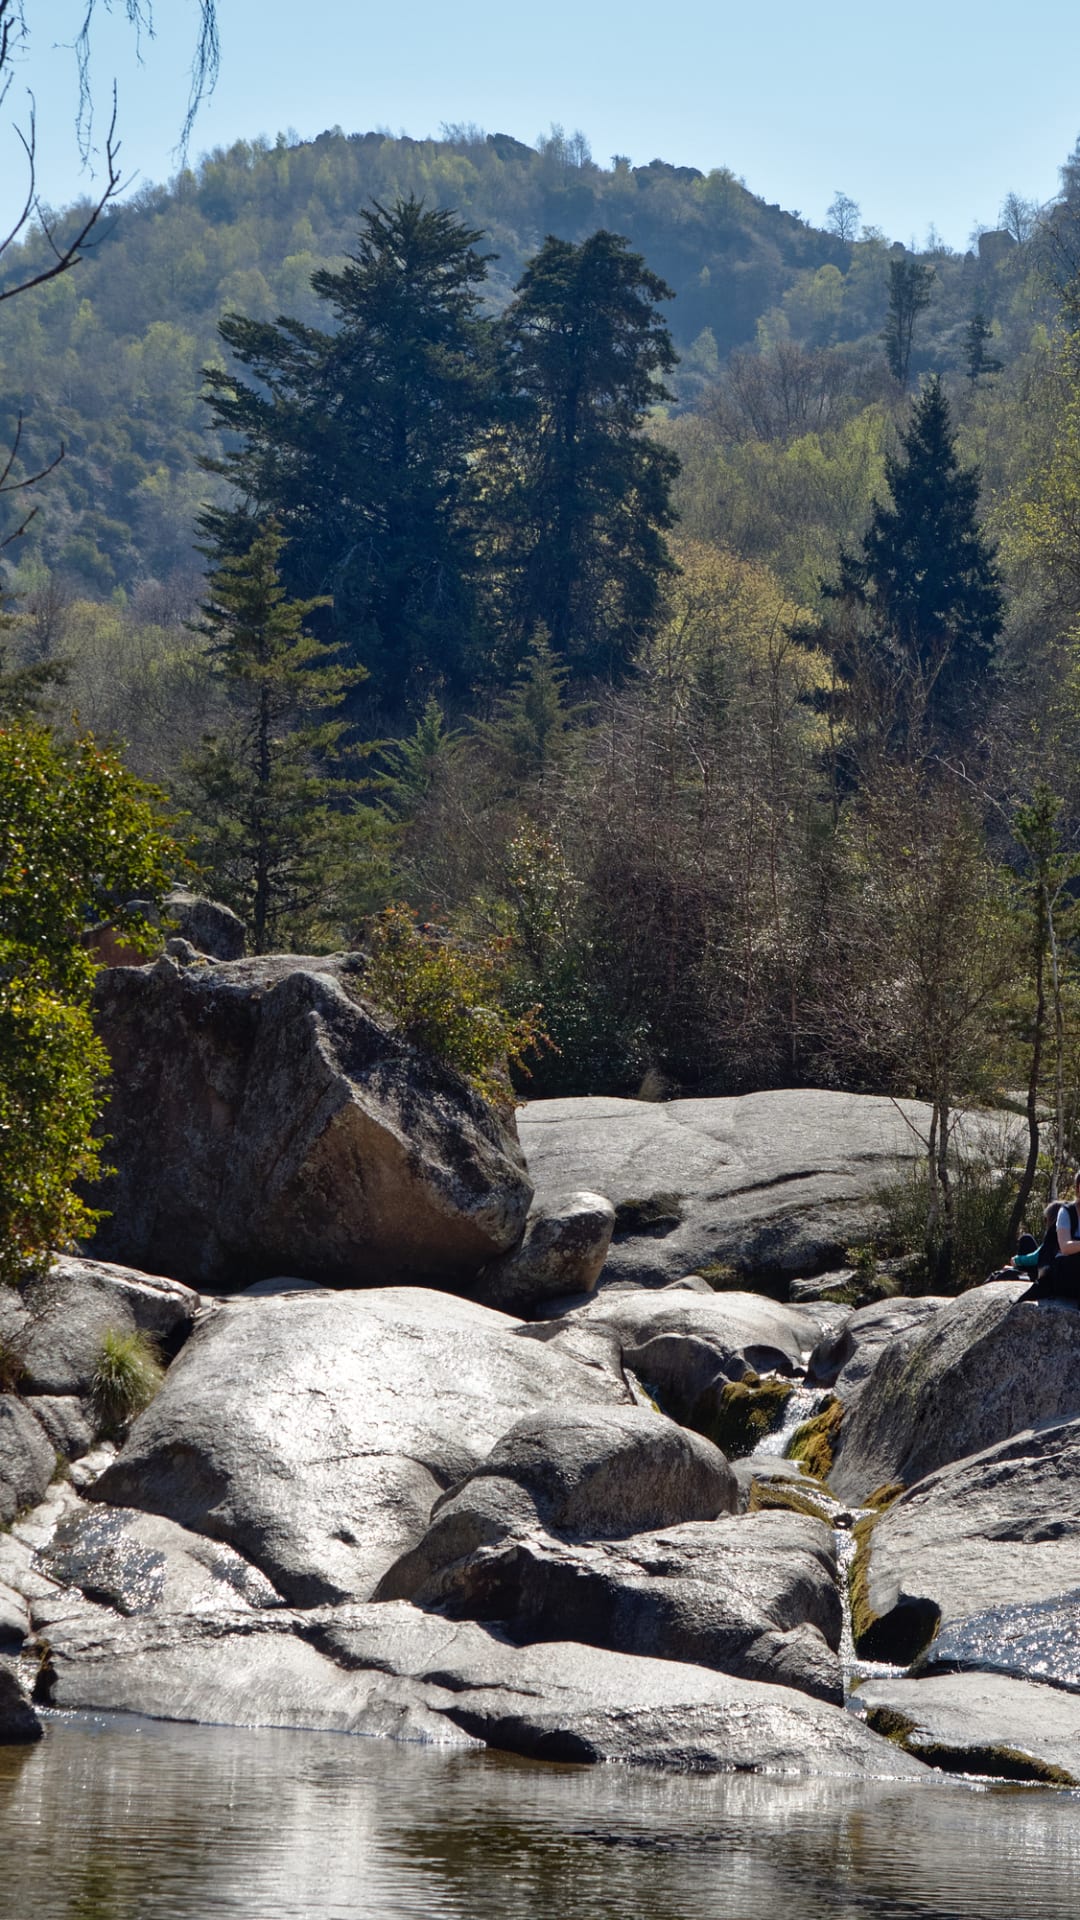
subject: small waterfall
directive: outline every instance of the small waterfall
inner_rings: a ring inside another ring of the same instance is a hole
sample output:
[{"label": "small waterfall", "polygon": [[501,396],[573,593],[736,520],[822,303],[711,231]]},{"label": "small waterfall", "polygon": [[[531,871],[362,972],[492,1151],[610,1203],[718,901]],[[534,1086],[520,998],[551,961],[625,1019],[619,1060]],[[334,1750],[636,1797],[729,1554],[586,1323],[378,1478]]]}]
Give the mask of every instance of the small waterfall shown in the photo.
[{"label": "small waterfall", "polygon": [[828,1393],[820,1388],[810,1388],[805,1386],[795,1386],[784,1407],[781,1424],[761,1440],[750,1455],[751,1460],[766,1457],[782,1458],[795,1431],[818,1412],[829,1397]]}]

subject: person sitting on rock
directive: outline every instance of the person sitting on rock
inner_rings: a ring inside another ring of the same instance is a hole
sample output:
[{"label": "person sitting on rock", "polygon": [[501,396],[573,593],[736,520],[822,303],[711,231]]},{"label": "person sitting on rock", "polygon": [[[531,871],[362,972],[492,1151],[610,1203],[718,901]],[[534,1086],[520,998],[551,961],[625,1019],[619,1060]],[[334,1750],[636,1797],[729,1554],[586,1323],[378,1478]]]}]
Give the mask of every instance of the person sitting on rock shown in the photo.
[{"label": "person sitting on rock", "polygon": [[1044,1237],[1038,1244],[1032,1234],[1021,1234],[1011,1265],[1012,1271],[1031,1275],[1036,1284],[1047,1275],[1058,1252],[1057,1223],[1061,1204],[1054,1199],[1044,1206]]},{"label": "person sitting on rock", "polygon": [[1075,1201],[1061,1205],[1056,1220],[1057,1252],[1049,1271],[1040,1288],[1041,1294],[1052,1297],[1064,1298],[1080,1304],[1080,1172],[1074,1182]]}]

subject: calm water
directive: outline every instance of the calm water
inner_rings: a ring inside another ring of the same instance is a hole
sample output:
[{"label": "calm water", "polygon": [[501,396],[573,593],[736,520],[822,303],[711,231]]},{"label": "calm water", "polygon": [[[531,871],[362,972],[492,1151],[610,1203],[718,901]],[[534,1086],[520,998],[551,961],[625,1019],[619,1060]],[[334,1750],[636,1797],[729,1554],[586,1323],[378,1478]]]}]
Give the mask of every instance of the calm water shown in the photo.
[{"label": "calm water", "polygon": [[124,1718],[56,1715],[36,1749],[0,1749],[0,1913],[4,1920],[424,1920],[754,1920],[1076,1920],[1080,1910],[1080,1794],[1016,1788],[975,1789],[948,1780],[864,1789],[814,1780],[688,1779],[619,1770],[536,1766],[483,1753],[453,1752],[326,1735],[180,1727]]}]

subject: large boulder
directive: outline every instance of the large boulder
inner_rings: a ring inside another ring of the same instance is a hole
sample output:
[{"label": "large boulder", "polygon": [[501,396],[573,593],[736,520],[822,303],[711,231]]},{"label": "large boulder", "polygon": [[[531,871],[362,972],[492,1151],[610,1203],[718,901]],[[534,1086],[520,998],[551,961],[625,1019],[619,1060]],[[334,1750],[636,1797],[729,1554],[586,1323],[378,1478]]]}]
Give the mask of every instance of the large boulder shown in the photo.
[{"label": "large boulder", "polygon": [[245,950],[245,928],[241,918],[225,905],[183,889],[175,889],[164,898],[163,915],[172,925],[176,936],[190,943],[197,952],[221,961],[233,961],[243,957]]},{"label": "large boulder", "polygon": [[520,1245],[483,1269],[476,1284],[475,1295],[486,1304],[509,1313],[526,1314],[541,1302],[562,1296],[592,1293],[605,1263],[615,1221],[615,1209],[604,1196],[586,1192],[576,1192],[550,1201],[530,1213]]},{"label": "large boulder", "polygon": [[0,1527],[6,1527],[24,1510],[33,1506],[41,1499],[56,1470],[56,1454],[44,1430],[24,1403],[16,1395],[0,1394]]},{"label": "large boulder", "polygon": [[1008,1439],[1039,1421],[1080,1418],[1080,1313],[1063,1301],[1020,1301],[1027,1287],[1020,1281],[988,1284],[949,1301],[883,1347],[850,1415],[844,1413],[829,1481],[839,1496],[852,1501],[864,1500],[875,1488],[900,1481],[909,1486],[940,1467]]},{"label": "large boulder", "polygon": [[805,1774],[853,1779],[922,1777],[923,1767],[839,1708],[800,1694],[679,1662],[624,1655],[569,1642],[521,1649],[490,1628],[422,1612],[402,1602],[293,1613],[286,1609],[232,1617],[177,1615],[123,1619],[103,1608],[58,1625],[50,1632],[41,1692],[57,1707],[136,1711],[157,1717],[244,1725],[316,1728],[461,1745],[478,1743],[539,1759],[622,1763],[697,1773],[742,1772]]},{"label": "large boulder", "polygon": [[734,1267],[740,1274],[787,1276],[839,1266],[849,1245],[868,1240],[879,1223],[876,1191],[896,1177],[897,1165],[921,1151],[910,1121],[925,1133],[929,1110],[916,1103],[828,1091],[795,1090],[655,1103],[598,1096],[529,1102],[518,1112],[519,1133],[539,1200],[581,1184],[608,1196],[616,1206],[616,1228],[602,1283],[626,1279],[650,1285],[717,1267]]},{"label": "large boulder", "polygon": [[205,1287],[236,1287],[267,1275],[290,1273],[360,1285],[421,1276],[452,1287],[519,1241],[532,1195],[511,1121],[505,1122],[454,1073],[408,1045],[354,996],[348,962],[276,957],[182,969],[165,956],[152,966],[102,972],[94,995],[96,1018],[113,1066],[105,1128],[116,1174],[92,1196],[112,1212],[95,1239],[95,1252]]},{"label": "large boulder", "polygon": [[66,1589],[76,1589],[89,1599],[125,1615],[155,1612],[204,1613],[271,1608],[282,1603],[269,1581],[229,1547],[193,1534],[160,1516],[79,1501],[62,1517],[49,1543],[37,1552],[36,1567]]},{"label": "large boulder", "polygon": [[629,1405],[631,1393],[617,1368],[582,1361],[556,1345],[525,1338],[511,1318],[461,1299],[419,1287],[355,1292],[291,1294],[229,1303],[199,1327],[172,1367],[155,1401],[137,1420],[122,1452],[91,1488],[93,1498],[162,1515],[195,1532],[227,1543],[262,1570],[286,1600],[303,1605],[370,1595],[388,1566],[421,1538],[437,1496],[472,1471],[526,1408]]},{"label": "large boulder", "polygon": [[[996,1664],[1015,1674],[1069,1684],[1056,1667],[1059,1650],[1072,1674],[1078,1661],[1076,1632],[1056,1639],[1047,1621],[1040,1632],[1016,1614],[1041,1603],[1064,1604],[1064,1597],[1080,1589],[1080,1420],[1041,1427],[931,1473],[893,1503],[875,1522],[864,1550],[862,1587],[865,1622],[876,1657],[906,1659],[936,1619],[947,1628],[970,1622],[970,1630],[933,1646],[933,1663],[981,1666],[996,1645]],[[1026,1625],[1028,1639],[1026,1659],[1018,1642]]]}]

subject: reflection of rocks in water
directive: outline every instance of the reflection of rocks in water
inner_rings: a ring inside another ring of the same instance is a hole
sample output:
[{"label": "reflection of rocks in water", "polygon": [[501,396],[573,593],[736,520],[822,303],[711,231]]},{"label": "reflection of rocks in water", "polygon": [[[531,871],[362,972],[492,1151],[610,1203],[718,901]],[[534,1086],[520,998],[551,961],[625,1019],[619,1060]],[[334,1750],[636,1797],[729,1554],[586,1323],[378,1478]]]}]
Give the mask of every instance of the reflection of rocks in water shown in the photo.
[{"label": "reflection of rocks in water", "polygon": [[21,1842],[5,1866],[6,1911],[35,1920],[217,1920],[387,1919],[534,1920],[541,1913],[592,1920],[835,1920],[843,1913],[870,1920],[902,1912],[907,1920],[1074,1920],[1080,1837],[1075,1798],[1043,1793],[974,1793],[943,1780],[926,1787],[724,1777],[705,1780],[626,1771],[534,1766],[485,1754],[453,1754],[327,1736],[197,1729],[120,1719],[102,1722],[54,1720],[47,1741],[23,1756],[0,1751],[0,1811]]}]

